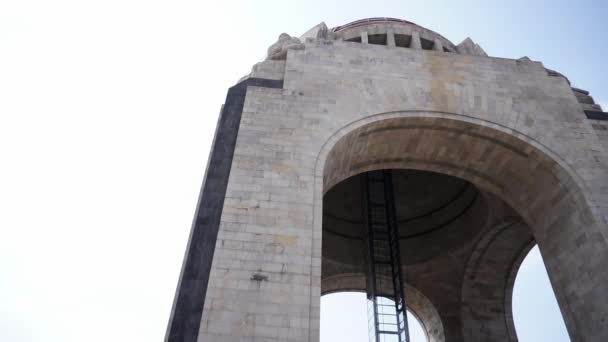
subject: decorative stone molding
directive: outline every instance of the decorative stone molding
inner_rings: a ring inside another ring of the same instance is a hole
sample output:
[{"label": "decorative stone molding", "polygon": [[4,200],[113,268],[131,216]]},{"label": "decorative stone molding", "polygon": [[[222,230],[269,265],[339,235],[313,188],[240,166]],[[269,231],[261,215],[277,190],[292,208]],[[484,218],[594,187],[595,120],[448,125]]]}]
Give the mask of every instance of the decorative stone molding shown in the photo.
[{"label": "decorative stone molding", "polygon": [[328,37],[328,28],[324,22],[321,22],[310,29],[300,37],[300,41],[304,41],[308,38],[317,39],[327,39]]},{"label": "decorative stone molding", "polygon": [[480,45],[476,44],[471,38],[468,37],[456,46],[457,51],[462,54],[481,56],[488,56],[486,52],[482,49]]}]

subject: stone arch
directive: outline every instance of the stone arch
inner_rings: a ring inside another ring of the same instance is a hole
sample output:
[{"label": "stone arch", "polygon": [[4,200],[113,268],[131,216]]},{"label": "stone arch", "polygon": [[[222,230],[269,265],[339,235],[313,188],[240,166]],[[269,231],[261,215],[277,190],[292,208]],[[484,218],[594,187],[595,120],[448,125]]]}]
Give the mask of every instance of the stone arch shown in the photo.
[{"label": "stone arch", "polygon": [[[578,285],[581,275],[594,284],[600,284],[606,280],[607,272],[603,266],[607,250],[601,227],[590,209],[591,199],[586,197],[582,180],[557,154],[529,137],[503,126],[456,114],[433,112],[405,111],[372,115],[348,124],[334,133],[324,145],[317,159],[315,170],[315,209],[313,238],[319,242],[315,248],[320,250],[322,198],[324,192],[342,180],[359,173],[379,169],[416,169],[442,173],[462,178],[501,199],[515,210],[530,228],[543,256],[571,339],[584,341],[596,338],[598,329],[607,333],[608,315],[602,304],[592,299],[602,295],[601,285],[582,292],[570,290]],[[589,312],[594,312],[596,316],[589,322]]]},{"label": "stone arch", "polygon": [[[405,297],[408,298],[407,305],[408,309],[419,321],[425,332],[429,342],[445,342],[445,338],[443,326],[440,316],[436,308],[430,300],[420,291],[406,282],[404,286]],[[339,292],[364,292],[366,287],[365,274],[357,273],[342,274],[322,279],[321,290],[321,295]]]},{"label": "stone arch", "polygon": [[[468,261],[462,284],[461,306],[463,330],[463,336],[466,341],[479,339],[490,341],[504,340],[512,342],[518,341],[514,325],[512,313],[512,295],[515,277],[521,263],[531,248],[535,245],[535,241],[528,226],[517,218],[489,228],[476,244],[472,254]],[[483,316],[485,319],[476,319]]]},{"label": "stone arch", "polygon": [[520,252],[518,256],[515,260],[511,266],[511,269],[506,282],[505,293],[504,300],[505,298],[505,319],[510,337],[515,337],[511,339],[514,342],[518,342],[513,316],[513,308],[512,303],[514,286],[517,275],[521,265],[528,255],[532,248],[536,245],[536,241],[532,240]]}]

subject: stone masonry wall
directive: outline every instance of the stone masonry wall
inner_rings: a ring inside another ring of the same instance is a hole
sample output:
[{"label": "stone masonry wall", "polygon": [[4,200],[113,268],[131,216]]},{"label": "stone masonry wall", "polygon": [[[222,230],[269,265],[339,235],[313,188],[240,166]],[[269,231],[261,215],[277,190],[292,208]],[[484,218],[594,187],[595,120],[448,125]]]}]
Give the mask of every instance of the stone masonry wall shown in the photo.
[{"label": "stone masonry wall", "polygon": [[[568,84],[563,78],[548,76],[543,66],[537,62],[475,56],[336,41],[313,40],[307,42],[304,50],[289,51],[285,65],[283,89],[248,88],[221,220],[199,335],[199,341],[318,341],[321,264],[321,201],[324,190],[322,172],[328,141],[344,127],[359,122],[372,122],[379,114],[394,112],[447,113],[453,117],[500,126],[522,140],[544,150],[555,159],[555,169],[568,173],[574,181],[563,187],[572,187],[582,200],[581,209],[589,208],[592,215],[591,224],[579,228],[590,233],[575,241],[561,241],[565,245],[577,244],[580,249],[591,247],[597,257],[604,260],[594,263],[594,272],[585,276],[585,284],[572,285],[556,273],[552,278],[560,303],[577,304],[565,317],[573,341],[597,341],[608,338],[608,297],[598,298],[591,304],[592,295],[608,289],[607,269],[608,207],[608,172],[606,151],[580,107]],[[582,263],[574,259],[570,265],[552,264],[551,257],[556,247],[553,242],[544,249],[539,240],[549,271],[574,272]],[[572,297],[578,286],[581,292]]]}]

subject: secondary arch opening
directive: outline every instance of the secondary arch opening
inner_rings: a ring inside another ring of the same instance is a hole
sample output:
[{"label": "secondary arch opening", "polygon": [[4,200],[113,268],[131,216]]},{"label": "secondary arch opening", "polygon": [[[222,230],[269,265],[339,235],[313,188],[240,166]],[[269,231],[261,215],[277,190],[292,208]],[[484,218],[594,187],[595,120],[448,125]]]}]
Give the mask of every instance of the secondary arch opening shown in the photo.
[{"label": "secondary arch opening", "polygon": [[514,284],[512,296],[513,317],[514,325],[519,342],[553,341],[558,342],[570,342],[564,321],[561,313],[543,260],[538,247],[534,246],[526,255],[518,269]]},{"label": "secondary arch opening", "polygon": [[[361,342],[369,342],[368,335],[368,320],[367,311],[368,305],[365,293],[361,292],[347,291],[349,292],[335,292],[323,295],[321,298],[321,307],[320,342],[333,342],[338,341]],[[430,342],[422,325],[417,317],[409,310],[407,314],[411,342]]]}]

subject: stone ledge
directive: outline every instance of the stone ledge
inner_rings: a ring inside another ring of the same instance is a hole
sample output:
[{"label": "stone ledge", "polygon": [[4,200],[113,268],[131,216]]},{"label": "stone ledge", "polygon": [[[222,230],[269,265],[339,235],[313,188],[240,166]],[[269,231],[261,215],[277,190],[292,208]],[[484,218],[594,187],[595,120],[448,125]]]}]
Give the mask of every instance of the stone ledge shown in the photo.
[{"label": "stone ledge", "polygon": [[595,120],[608,121],[608,112],[596,111],[585,110],[584,112],[588,119]]}]

